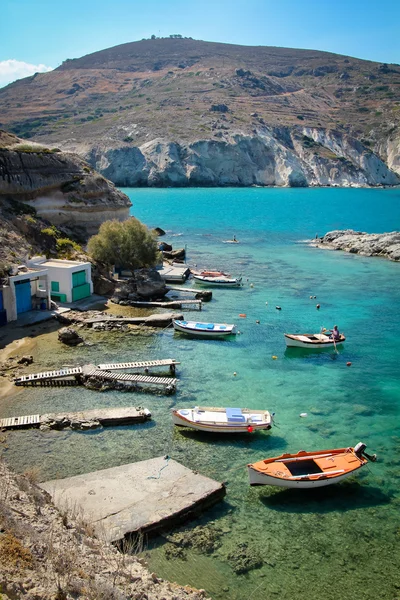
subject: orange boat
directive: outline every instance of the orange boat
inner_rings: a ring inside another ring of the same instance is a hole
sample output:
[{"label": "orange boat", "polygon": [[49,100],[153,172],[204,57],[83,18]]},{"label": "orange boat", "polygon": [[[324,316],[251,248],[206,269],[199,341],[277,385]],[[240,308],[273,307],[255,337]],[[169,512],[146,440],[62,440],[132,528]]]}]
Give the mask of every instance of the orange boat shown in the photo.
[{"label": "orange boat", "polygon": [[267,459],[248,465],[248,469],[250,485],[272,485],[290,488],[314,488],[329,485],[340,481],[348,477],[370,461],[376,461],[376,455],[371,456],[365,453],[366,445],[360,442],[354,447],[312,452],[300,451],[296,454],[284,454],[278,457]]}]

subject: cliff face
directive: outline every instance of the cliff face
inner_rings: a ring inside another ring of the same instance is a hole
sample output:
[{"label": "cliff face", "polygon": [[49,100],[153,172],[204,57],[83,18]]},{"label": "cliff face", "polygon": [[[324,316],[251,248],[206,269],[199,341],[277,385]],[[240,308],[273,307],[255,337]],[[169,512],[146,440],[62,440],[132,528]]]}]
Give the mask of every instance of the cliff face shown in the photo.
[{"label": "cliff face", "polygon": [[[374,153],[353,137],[334,131],[320,128],[298,127],[287,127],[273,128],[263,127],[258,130],[256,135],[237,134],[221,132],[219,140],[198,140],[191,143],[176,143],[161,139],[156,139],[138,146],[109,148],[104,144],[95,146],[86,153],[86,160],[103,175],[121,186],[247,186],[251,185],[304,187],[309,186],[354,186],[395,185],[400,183],[400,178]],[[388,148],[386,153],[392,157],[392,165],[396,160],[396,150]],[[71,144],[76,151],[86,151],[75,144]]]},{"label": "cliff face", "polygon": [[80,157],[56,151],[56,152],[35,144],[23,144],[20,139],[0,131],[0,200],[16,200],[34,207],[39,216],[47,219],[56,225],[76,225],[83,226],[89,234],[95,233],[102,222],[113,218],[123,220],[129,216],[130,200],[111,183],[85,163]]}]

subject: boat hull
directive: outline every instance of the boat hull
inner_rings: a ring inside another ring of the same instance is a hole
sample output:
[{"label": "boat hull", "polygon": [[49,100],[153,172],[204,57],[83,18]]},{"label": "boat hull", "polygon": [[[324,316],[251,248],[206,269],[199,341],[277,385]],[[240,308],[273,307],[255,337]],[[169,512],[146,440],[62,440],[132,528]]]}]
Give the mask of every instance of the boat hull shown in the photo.
[{"label": "boat hull", "polygon": [[333,478],[320,478],[317,480],[284,480],[257,472],[248,465],[249,482],[251,486],[271,485],[273,486],[289,488],[304,489],[323,487],[342,481],[354,473],[353,471],[339,475]]},{"label": "boat hull", "polygon": [[238,278],[231,279],[222,277],[210,277],[198,276],[194,275],[193,277],[196,283],[203,284],[208,286],[229,287],[240,287],[242,279]]},{"label": "boat hull", "polygon": [[[335,342],[327,336],[320,336],[328,339],[313,340],[299,339],[297,338],[306,338],[308,334],[298,335],[284,334],[287,347],[293,347],[307,349],[318,349],[334,347],[340,345],[345,341],[345,337],[343,336],[337,341]],[[315,334],[316,337],[320,334]]]},{"label": "boat hull", "polygon": [[[263,413],[268,416],[264,422],[255,422],[251,420],[247,420],[241,423],[218,422],[206,421],[201,422],[192,420],[192,410],[183,410],[188,415],[180,414],[180,410],[172,410],[172,422],[177,426],[194,430],[212,433],[226,433],[230,434],[237,433],[251,433],[258,430],[270,430],[272,426],[272,416],[266,411]],[[220,409],[221,413],[225,409]]]},{"label": "boat hull", "polygon": [[[176,331],[195,337],[212,338],[224,338],[237,334],[236,325],[226,325],[226,329],[218,329],[214,328],[209,330],[196,328],[193,326],[183,325],[176,321],[173,321],[173,326]],[[222,325],[220,324],[214,324],[217,325]]]}]

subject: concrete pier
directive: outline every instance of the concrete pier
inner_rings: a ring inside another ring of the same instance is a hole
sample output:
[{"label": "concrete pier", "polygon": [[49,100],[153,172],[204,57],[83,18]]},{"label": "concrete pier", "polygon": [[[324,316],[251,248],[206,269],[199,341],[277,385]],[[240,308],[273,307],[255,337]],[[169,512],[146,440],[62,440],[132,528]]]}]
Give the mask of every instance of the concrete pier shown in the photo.
[{"label": "concrete pier", "polygon": [[189,469],[172,459],[164,456],[59,480],[51,480],[40,485],[51,495],[54,503],[61,510],[79,511],[83,519],[94,525],[97,535],[109,542],[115,542],[122,539],[127,535],[148,532],[156,532],[199,514],[202,510],[223,498],[226,492],[224,485]]}]

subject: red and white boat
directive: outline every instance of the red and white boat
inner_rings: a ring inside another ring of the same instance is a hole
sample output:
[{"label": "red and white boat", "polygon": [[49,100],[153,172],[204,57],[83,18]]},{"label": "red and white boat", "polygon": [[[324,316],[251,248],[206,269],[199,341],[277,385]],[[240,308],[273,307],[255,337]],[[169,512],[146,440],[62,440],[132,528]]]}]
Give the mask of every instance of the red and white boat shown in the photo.
[{"label": "red and white boat", "polygon": [[365,453],[366,445],[360,442],[354,447],[329,450],[324,450],[312,452],[300,451],[296,454],[286,454],[247,465],[250,485],[271,485],[288,488],[314,488],[326,486],[343,480],[348,477],[367,464],[368,460],[375,461],[376,455],[371,456]]},{"label": "red and white boat", "polygon": [[201,431],[216,433],[250,433],[257,430],[267,430],[271,429],[273,418],[273,413],[263,410],[232,408],[202,407],[196,407],[192,408],[172,409],[172,418],[175,425],[189,428]]}]

